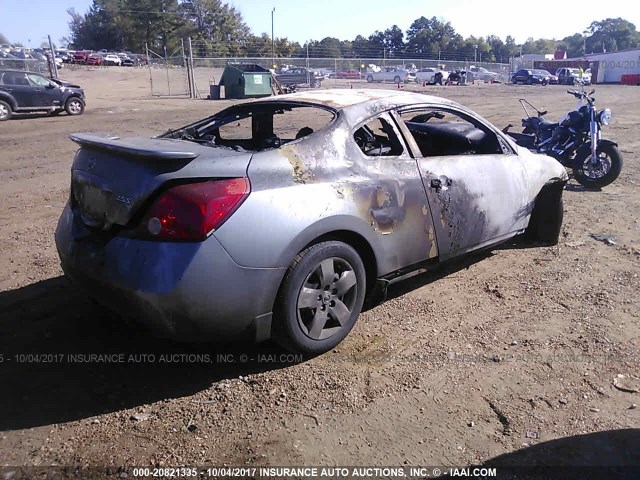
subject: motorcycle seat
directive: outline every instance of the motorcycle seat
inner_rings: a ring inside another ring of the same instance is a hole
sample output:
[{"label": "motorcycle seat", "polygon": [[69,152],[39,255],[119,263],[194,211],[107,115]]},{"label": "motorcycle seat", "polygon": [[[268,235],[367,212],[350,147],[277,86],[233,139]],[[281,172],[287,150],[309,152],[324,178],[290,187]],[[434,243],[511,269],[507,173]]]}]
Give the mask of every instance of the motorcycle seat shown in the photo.
[{"label": "motorcycle seat", "polygon": [[548,129],[553,129],[559,126],[559,122],[554,122],[548,121],[544,119],[541,119],[538,128],[541,129],[547,130]]}]

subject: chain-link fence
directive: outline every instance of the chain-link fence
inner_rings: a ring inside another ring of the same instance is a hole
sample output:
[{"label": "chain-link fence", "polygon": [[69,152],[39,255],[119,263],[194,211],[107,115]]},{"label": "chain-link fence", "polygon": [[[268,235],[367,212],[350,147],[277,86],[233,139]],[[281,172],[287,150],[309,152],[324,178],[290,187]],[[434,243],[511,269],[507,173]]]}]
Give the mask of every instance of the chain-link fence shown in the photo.
[{"label": "chain-link fence", "polygon": [[188,67],[188,62],[183,45],[170,54],[166,51],[162,54],[157,53],[147,47],[147,55],[150,80],[151,93],[155,96],[189,96],[191,92],[189,78],[190,73]]},{"label": "chain-link fence", "polygon": [[462,70],[470,72],[469,79],[486,82],[495,81],[504,83],[509,81],[510,77],[509,64],[478,62],[471,62],[463,60],[442,60],[408,59],[398,60],[379,58],[306,58],[294,57],[273,59],[262,57],[224,57],[208,58],[194,57],[192,72],[194,84],[194,96],[205,97],[209,93],[210,85],[218,84],[226,65],[236,63],[257,64],[264,68],[278,71],[284,67],[290,70],[297,67],[304,67],[320,73],[323,77],[322,87],[346,87],[358,85],[363,86],[371,80],[389,83],[395,83],[395,75],[376,75],[371,73],[378,70],[384,71],[388,68],[403,68],[414,72],[426,68],[440,68],[447,71]]},{"label": "chain-link fence", "polygon": [[0,58],[0,68],[22,70],[39,73],[49,76],[53,73],[50,66],[47,61],[30,58],[31,59],[11,58]]}]

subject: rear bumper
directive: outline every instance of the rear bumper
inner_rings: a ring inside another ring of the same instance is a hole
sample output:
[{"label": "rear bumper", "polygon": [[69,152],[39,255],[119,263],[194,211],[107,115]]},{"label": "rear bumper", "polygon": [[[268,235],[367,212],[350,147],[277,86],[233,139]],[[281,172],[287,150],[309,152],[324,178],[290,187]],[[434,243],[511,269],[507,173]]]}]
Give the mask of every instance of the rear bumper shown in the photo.
[{"label": "rear bumper", "polygon": [[207,340],[248,337],[258,341],[267,339],[270,334],[271,313],[279,285],[286,269],[246,268],[235,263],[214,235],[200,243],[170,243],[139,240],[116,236],[104,243],[95,240],[73,214],[67,204],[59,221],[55,236],[56,244],[64,273],[92,298],[110,309],[147,325],[160,335],[186,340]]}]

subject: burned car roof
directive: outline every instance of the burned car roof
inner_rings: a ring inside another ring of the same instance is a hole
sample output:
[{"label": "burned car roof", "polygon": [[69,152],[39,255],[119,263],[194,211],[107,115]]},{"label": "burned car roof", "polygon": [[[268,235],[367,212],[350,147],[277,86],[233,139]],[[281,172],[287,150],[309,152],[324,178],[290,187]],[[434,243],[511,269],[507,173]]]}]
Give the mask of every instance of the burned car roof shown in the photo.
[{"label": "burned car roof", "polygon": [[357,122],[369,116],[391,108],[421,104],[432,104],[455,107],[463,110],[470,111],[460,104],[443,98],[415,92],[398,91],[378,89],[326,89],[310,91],[299,92],[261,99],[251,100],[249,104],[262,103],[299,102],[320,105],[337,110],[344,110],[351,122]]}]

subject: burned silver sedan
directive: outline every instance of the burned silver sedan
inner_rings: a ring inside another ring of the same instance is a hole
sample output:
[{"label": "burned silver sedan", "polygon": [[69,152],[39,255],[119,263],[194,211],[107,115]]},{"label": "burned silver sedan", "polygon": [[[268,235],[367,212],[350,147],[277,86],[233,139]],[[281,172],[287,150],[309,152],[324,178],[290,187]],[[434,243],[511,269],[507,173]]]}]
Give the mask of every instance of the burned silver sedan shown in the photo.
[{"label": "burned silver sedan", "polygon": [[481,117],[457,103],[421,94],[380,90],[327,90],[286,95],[234,105],[205,119],[151,139],[107,137],[80,133],[70,137],[81,146],[72,165],[71,194],[57,226],[56,243],[64,271],[96,301],[175,337],[205,339],[250,335],[257,341],[273,338],[291,350],[314,354],[327,351],[343,340],[356,322],[365,301],[384,291],[389,281],[417,269],[426,268],[474,250],[493,246],[522,233],[545,245],[557,242],[562,220],[562,189],[567,180],[565,169],[555,160],[523,149]]}]

